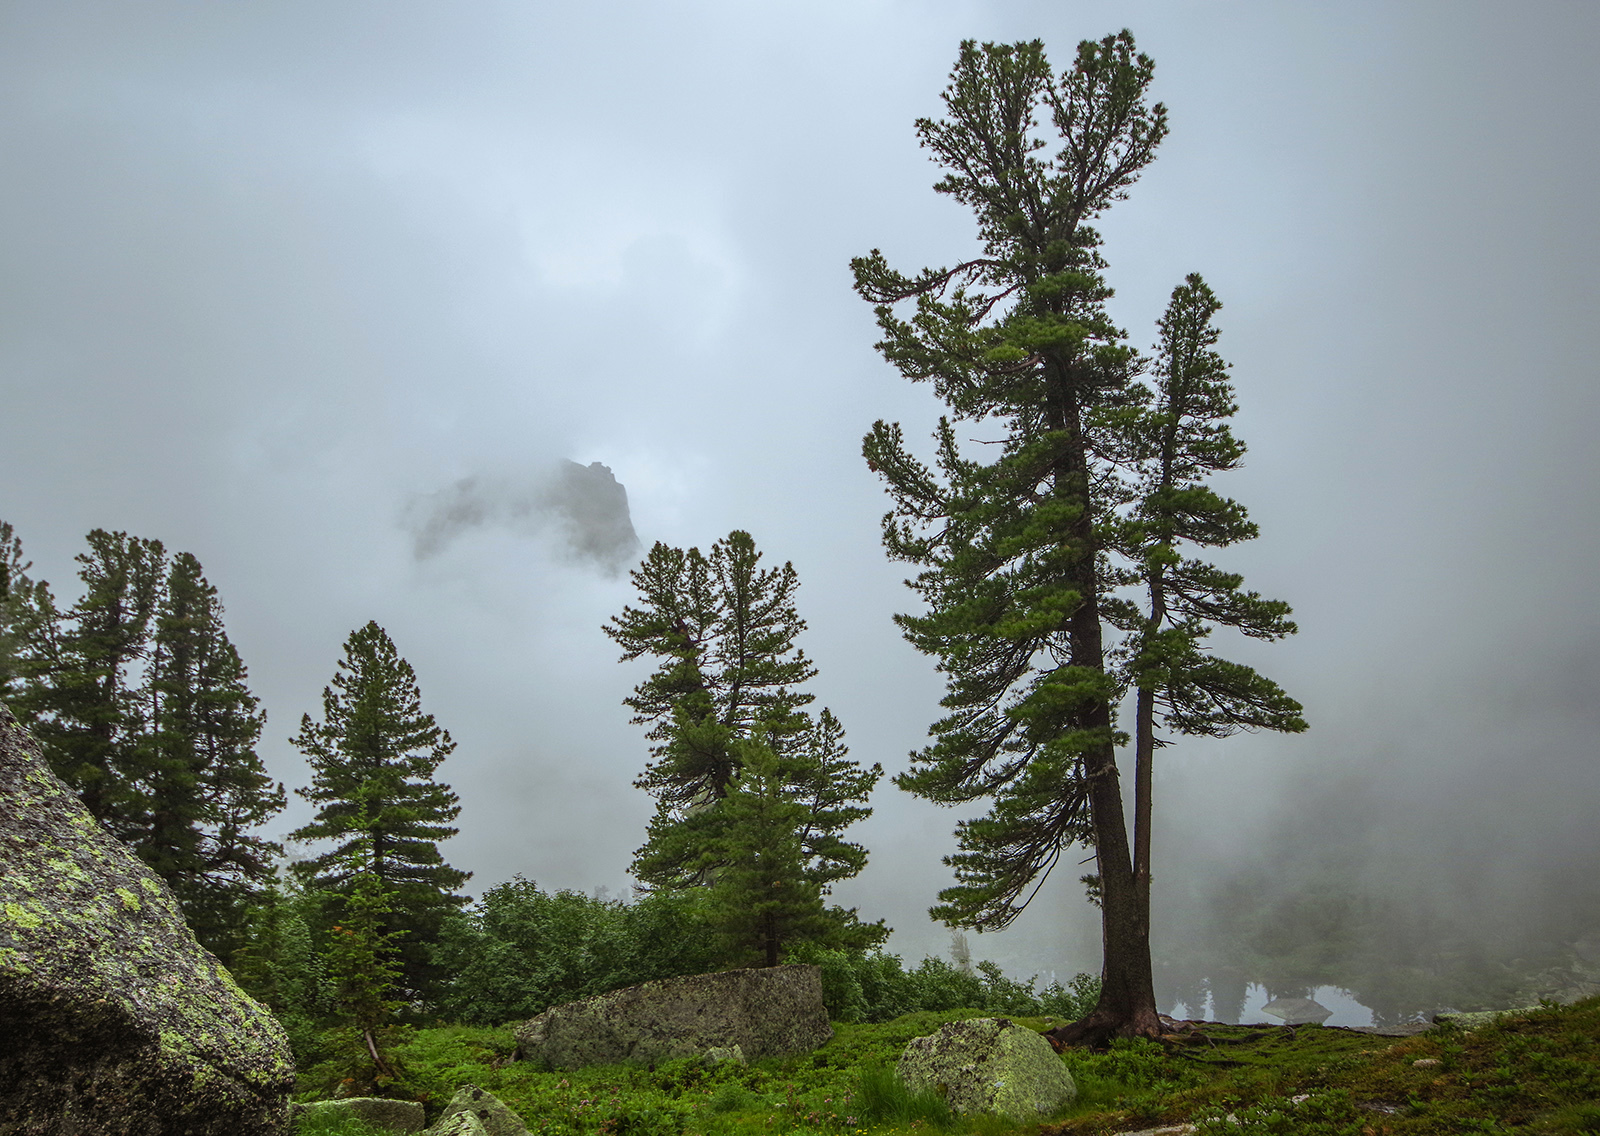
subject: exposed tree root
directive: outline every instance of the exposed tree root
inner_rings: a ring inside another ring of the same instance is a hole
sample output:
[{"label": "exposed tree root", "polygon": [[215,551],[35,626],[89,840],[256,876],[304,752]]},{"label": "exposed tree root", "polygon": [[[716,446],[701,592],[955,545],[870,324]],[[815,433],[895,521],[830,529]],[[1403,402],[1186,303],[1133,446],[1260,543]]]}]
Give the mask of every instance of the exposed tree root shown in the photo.
[{"label": "exposed tree root", "polygon": [[1042,1034],[1058,1052],[1070,1047],[1080,1047],[1104,1050],[1116,1039],[1141,1037],[1156,1040],[1160,1040],[1164,1032],[1161,1021],[1154,1011],[1138,1012],[1128,1015],[1096,1010],[1083,1019],[1048,1031]]}]

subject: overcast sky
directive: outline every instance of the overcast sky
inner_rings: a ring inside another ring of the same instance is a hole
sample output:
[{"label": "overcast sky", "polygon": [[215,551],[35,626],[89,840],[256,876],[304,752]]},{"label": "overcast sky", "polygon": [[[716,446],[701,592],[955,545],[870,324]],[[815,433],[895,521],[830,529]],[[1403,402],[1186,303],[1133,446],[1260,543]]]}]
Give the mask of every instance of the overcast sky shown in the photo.
[{"label": "overcast sky", "polygon": [[[817,696],[845,722],[855,757],[899,771],[937,713],[938,679],[889,622],[910,599],[877,543],[886,498],[859,456],[860,436],[881,416],[924,438],[938,407],[878,359],[871,311],[851,291],[847,259],[878,246],[903,269],[953,262],[972,248],[969,217],[929,189],[936,177],[911,128],[937,101],[960,40],[1042,39],[1059,67],[1081,40],[1129,27],[1153,58],[1173,129],[1154,166],[1104,222],[1114,316],[1145,346],[1172,285],[1199,270],[1224,300],[1222,352],[1234,363],[1248,465],[1219,486],[1249,506],[1263,536],[1227,558],[1255,588],[1293,603],[1302,633],[1288,643],[1242,651],[1306,703],[1311,732],[1163,750],[1157,878],[1224,870],[1294,818],[1357,798],[1383,804],[1369,847],[1431,865],[1439,832],[1475,830],[1475,862],[1513,891],[1529,866],[1595,855],[1600,616],[1594,596],[1596,459],[1600,7],[1592,3],[938,3],[0,3],[0,511],[59,595],[76,595],[73,560],[90,528],[123,529],[200,557],[269,717],[262,753],[291,789],[308,777],[287,737],[318,702],[349,631],[376,618],[419,672],[425,705],[460,743],[442,770],[464,805],[447,857],[481,890],[518,872],[549,886],[622,889],[651,805],[632,785],[646,750],[621,701],[646,668],[620,665],[599,626],[633,597],[627,581],[573,550],[562,525],[512,524],[494,507],[419,557],[417,511],[470,483],[533,501],[561,459],[608,465],[627,492],[639,538],[703,546],[738,527],[799,573]],[[861,834],[874,859],[841,897],[899,928],[893,947],[917,958],[948,941],[923,913],[946,880],[953,815],[883,785]],[[1098,932],[1070,871],[1011,932],[973,939],[974,953],[1022,971],[1098,969]],[[297,800],[278,831],[308,819]],[[1404,873],[1373,851],[1370,871]]]}]

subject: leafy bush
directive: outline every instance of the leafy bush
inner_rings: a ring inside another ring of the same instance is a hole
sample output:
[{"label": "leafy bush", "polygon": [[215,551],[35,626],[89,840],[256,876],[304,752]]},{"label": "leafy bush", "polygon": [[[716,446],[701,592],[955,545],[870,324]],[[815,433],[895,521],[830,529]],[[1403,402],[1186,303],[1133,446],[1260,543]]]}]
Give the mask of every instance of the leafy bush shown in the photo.
[{"label": "leafy bush", "polygon": [[1035,991],[1036,978],[1025,983],[1008,978],[995,963],[984,961],[970,971],[930,956],[908,971],[899,956],[878,952],[864,953],[803,946],[790,953],[787,961],[811,963],[821,968],[824,1001],[834,1022],[886,1022],[910,1013],[972,1009],[1005,1016],[1052,1016],[1074,1020],[1087,1014],[1099,997],[1099,979],[1080,973],[1065,987],[1054,981],[1042,991]]},{"label": "leafy bush", "polygon": [[721,961],[717,945],[706,931],[698,909],[703,897],[690,894],[651,894],[632,904],[594,898],[572,891],[543,892],[536,883],[519,877],[488,891],[474,908],[447,921],[433,953],[434,961],[450,975],[439,997],[439,1010],[448,1017],[471,1024],[495,1024],[530,1017],[552,1006],[646,981],[714,970]]}]

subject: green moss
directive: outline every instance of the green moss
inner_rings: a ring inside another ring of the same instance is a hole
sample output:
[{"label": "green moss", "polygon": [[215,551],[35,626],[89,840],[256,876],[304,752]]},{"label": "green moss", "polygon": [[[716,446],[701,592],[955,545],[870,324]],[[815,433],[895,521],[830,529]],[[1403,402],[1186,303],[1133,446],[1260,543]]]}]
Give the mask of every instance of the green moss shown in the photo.
[{"label": "green moss", "polygon": [[124,907],[134,911],[139,911],[142,906],[140,899],[133,891],[124,887],[116,887],[115,892],[120,897]]},{"label": "green moss", "polygon": [[151,895],[156,896],[160,894],[160,885],[152,878],[147,876],[140,879],[141,887]]},{"label": "green moss", "polygon": [[34,929],[40,927],[44,920],[40,915],[18,903],[8,902],[4,904],[5,919],[9,922],[26,929]]}]

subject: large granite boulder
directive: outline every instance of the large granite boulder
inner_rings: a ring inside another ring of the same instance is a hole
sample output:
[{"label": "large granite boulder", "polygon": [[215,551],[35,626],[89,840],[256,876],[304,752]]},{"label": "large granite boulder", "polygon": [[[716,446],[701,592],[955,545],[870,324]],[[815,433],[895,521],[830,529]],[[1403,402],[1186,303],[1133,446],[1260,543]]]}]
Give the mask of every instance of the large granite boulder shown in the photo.
[{"label": "large granite boulder", "polygon": [[701,1058],[710,1050],[738,1047],[746,1059],[794,1055],[814,1050],[834,1036],[822,998],[820,969],[809,964],[738,970],[645,983],[550,1009],[520,1025],[516,1031],[519,1055],[525,1060],[542,1062],[555,1069],[575,1069],[590,1065],[627,1063],[647,1065],[674,1058]]},{"label": "large granite boulder", "polygon": [[0,975],[0,1135],[112,1136],[277,1136],[284,1131],[295,1068],[283,1031],[269,1012],[242,992],[216,958],[198,946],[172,895],[152,872],[100,826],[73,793],[49,771],[36,744],[0,705]]},{"label": "large granite boulder", "polygon": [[909,1041],[897,1066],[901,1079],[911,1091],[930,1091],[942,1097],[957,1114],[997,1113],[1020,1123],[1034,1122],[1075,1098],[1076,1088],[1069,1071],[1048,1041],[1036,1032],[1003,1019],[985,1018],[949,1023],[937,1033]]}]

